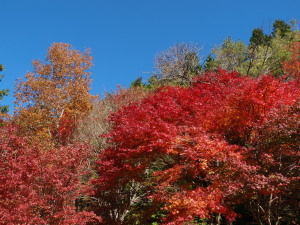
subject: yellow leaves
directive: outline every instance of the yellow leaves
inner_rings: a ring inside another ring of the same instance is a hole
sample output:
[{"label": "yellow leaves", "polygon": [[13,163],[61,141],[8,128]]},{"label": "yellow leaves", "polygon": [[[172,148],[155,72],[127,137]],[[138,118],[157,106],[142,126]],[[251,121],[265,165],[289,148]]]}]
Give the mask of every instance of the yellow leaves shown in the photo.
[{"label": "yellow leaves", "polygon": [[37,136],[43,139],[50,135],[58,127],[60,115],[64,110],[68,110],[78,118],[82,114],[88,112],[92,107],[92,97],[89,92],[91,81],[90,73],[86,71],[92,67],[92,58],[88,51],[82,52],[72,48],[71,44],[61,43],[54,43],[48,50],[48,54],[45,61],[37,60],[33,61],[34,72],[25,74],[25,80],[20,80],[17,84],[15,94],[16,99],[15,122],[23,129],[23,135]]}]

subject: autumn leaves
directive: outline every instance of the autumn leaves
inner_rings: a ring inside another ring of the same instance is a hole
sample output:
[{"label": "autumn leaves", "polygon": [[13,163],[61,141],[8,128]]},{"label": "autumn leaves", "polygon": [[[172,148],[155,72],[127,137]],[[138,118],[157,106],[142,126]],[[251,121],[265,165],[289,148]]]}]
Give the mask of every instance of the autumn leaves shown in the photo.
[{"label": "autumn leaves", "polygon": [[[55,43],[50,47],[45,61],[33,61],[34,71],[25,75],[25,79],[18,81],[16,88],[16,109],[14,117],[0,128],[0,224],[144,224],[224,224],[236,221],[241,224],[298,224],[299,196],[295,194],[299,191],[299,125],[300,115],[299,42],[290,46],[291,57],[278,68],[285,73],[277,79],[273,75],[243,76],[236,72],[229,72],[221,68],[203,69],[193,67],[200,62],[188,50],[183,57],[188,82],[181,82],[174,72],[165,81],[163,76],[155,77],[155,82],[144,84],[138,79],[132,87],[108,94],[104,99],[97,99],[90,94],[91,77],[88,71],[93,64],[89,51],[81,52],[64,43]],[[167,65],[167,61],[160,66],[177,67],[182,64]],[[76,203],[80,198],[80,208]]]},{"label": "autumn leaves", "polygon": [[[207,222],[214,223],[216,219],[215,215],[220,215],[224,220],[235,221],[239,216],[234,210],[242,205],[246,212],[252,215],[256,222],[266,223],[268,219],[275,223],[278,219],[289,211],[295,211],[297,207],[290,199],[291,190],[299,186],[297,170],[300,169],[296,165],[299,159],[297,155],[299,140],[296,134],[298,129],[292,121],[300,117],[295,111],[299,104],[300,92],[298,80],[285,81],[266,76],[255,79],[220,70],[218,73],[208,73],[198,78],[193,86],[187,88],[179,87],[164,87],[141,101],[124,108],[111,116],[114,126],[108,134],[111,146],[101,152],[97,168],[99,176],[95,181],[101,188],[99,192],[121,189],[123,194],[120,203],[130,199],[135,193],[138,202],[145,201],[149,211],[157,212],[161,209],[165,210],[163,224],[179,224],[199,218],[206,218]],[[284,128],[279,129],[284,113],[280,110],[294,111],[293,117],[284,122]],[[136,189],[130,189],[132,184],[136,184]],[[287,133],[294,134],[289,137]],[[148,201],[144,200],[146,194]]]}]

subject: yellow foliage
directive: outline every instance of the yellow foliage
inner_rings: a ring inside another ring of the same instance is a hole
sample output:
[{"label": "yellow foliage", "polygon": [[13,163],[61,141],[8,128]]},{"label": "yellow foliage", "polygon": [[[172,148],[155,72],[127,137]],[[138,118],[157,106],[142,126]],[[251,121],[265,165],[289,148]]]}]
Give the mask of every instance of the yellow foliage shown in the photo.
[{"label": "yellow foliage", "polygon": [[71,44],[61,43],[55,43],[49,48],[45,61],[37,60],[33,60],[33,72],[25,74],[25,79],[18,80],[15,91],[16,104],[14,121],[20,128],[21,135],[33,137],[36,139],[46,141],[53,140],[53,133],[58,128],[60,119],[65,111],[77,118],[89,111],[92,107],[92,97],[90,94],[91,77],[88,71],[92,65],[92,58],[89,51],[81,52],[72,48]]}]

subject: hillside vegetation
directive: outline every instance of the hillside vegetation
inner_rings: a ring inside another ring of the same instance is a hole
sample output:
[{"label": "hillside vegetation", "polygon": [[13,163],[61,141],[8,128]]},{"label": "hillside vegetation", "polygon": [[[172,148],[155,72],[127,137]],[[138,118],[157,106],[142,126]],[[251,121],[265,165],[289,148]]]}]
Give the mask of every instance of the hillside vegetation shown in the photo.
[{"label": "hillside vegetation", "polygon": [[[213,48],[210,54],[204,59],[197,44],[187,43],[178,43],[155,57],[155,71],[145,83],[140,76],[127,88],[122,88],[101,98],[91,95],[90,88],[92,81],[89,69],[93,66],[92,57],[89,51],[82,52],[65,43],[55,43],[49,47],[46,59],[33,61],[33,70],[17,81],[14,94],[16,100],[14,115],[7,116],[7,106],[0,106],[0,224],[93,225],[185,225],[189,224],[208,225],[239,225],[275,225],[300,224],[300,170],[299,166],[300,126],[300,34],[293,22],[289,24],[281,20],[275,20],[271,34],[259,28],[254,29],[248,43],[233,40],[229,37],[220,45]],[[6,89],[0,91],[0,100],[9,93]]]}]

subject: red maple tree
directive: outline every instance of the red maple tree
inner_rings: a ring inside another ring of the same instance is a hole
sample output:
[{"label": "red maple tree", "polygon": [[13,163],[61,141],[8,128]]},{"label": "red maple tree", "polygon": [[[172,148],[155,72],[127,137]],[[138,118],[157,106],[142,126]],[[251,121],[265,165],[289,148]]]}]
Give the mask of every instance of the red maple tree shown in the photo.
[{"label": "red maple tree", "polygon": [[0,215],[0,224],[75,224],[85,224],[89,221],[99,219],[92,212],[78,212],[75,208],[75,200],[89,191],[88,187],[82,183],[82,178],[87,172],[86,167],[89,155],[89,151],[86,145],[71,145],[49,150],[39,148],[38,145],[28,145],[25,138],[21,138],[15,135],[15,128],[5,127],[0,130]]},{"label": "red maple tree", "polygon": [[[253,214],[257,222],[275,222],[281,219],[280,213],[285,213],[278,199],[288,199],[292,191],[299,186],[299,180],[297,163],[299,159],[296,144],[299,139],[295,135],[289,141],[283,142],[279,133],[285,111],[293,111],[294,119],[285,120],[289,123],[282,128],[282,132],[297,132],[298,126],[293,126],[299,115],[299,111],[293,110],[299,102],[300,89],[297,81],[285,81],[269,76],[263,76],[255,79],[220,70],[218,73],[208,73],[196,79],[192,87],[164,87],[140,102],[132,104],[111,115],[110,119],[113,123],[113,128],[107,135],[111,145],[100,154],[97,168],[99,177],[92,182],[97,186],[96,196],[101,196],[105,192],[114,192],[122,190],[117,207],[130,214],[130,208],[140,201],[148,201],[148,217],[158,208],[165,211],[164,224],[180,224],[197,218],[226,219],[233,222],[239,214],[234,211],[238,205],[245,204]],[[293,168],[293,173],[283,170],[280,156],[285,156],[284,163],[287,168]],[[284,209],[290,209],[297,206],[288,201]],[[119,223],[126,221],[126,214]]]}]

